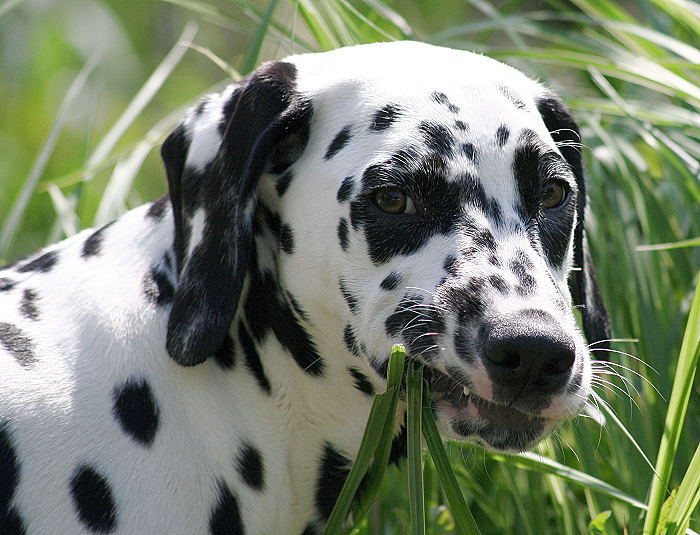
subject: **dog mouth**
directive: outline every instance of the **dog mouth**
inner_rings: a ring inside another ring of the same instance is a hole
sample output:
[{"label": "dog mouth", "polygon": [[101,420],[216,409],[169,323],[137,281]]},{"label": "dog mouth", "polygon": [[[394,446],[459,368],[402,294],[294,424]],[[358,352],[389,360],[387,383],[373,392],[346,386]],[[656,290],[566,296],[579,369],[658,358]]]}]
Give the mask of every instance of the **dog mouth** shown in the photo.
[{"label": "dog mouth", "polygon": [[556,420],[523,411],[509,404],[489,401],[476,395],[469,387],[442,372],[430,368],[430,377],[431,393],[438,419],[445,419],[453,438],[472,441],[499,451],[521,451],[527,449],[544,436],[555,424]]}]

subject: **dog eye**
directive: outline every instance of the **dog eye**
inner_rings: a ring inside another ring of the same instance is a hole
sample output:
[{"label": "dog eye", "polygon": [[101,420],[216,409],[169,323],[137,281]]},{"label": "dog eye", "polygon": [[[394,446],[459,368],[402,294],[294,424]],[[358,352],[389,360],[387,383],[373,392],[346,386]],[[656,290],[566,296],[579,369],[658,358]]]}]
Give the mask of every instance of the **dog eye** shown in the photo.
[{"label": "dog eye", "polygon": [[411,198],[401,189],[394,187],[382,187],[374,191],[372,195],[372,199],[377,208],[386,213],[395,215],[400,214],[415,214],[416,212],[414,204]]},{"label": "dog eye", "polygon": [[568,197],[568,189],[565,183],[557,181],[548,181],[543,184],[541,192],[542,206],[545,209],[551,209],[560,207],[564,204]]}]

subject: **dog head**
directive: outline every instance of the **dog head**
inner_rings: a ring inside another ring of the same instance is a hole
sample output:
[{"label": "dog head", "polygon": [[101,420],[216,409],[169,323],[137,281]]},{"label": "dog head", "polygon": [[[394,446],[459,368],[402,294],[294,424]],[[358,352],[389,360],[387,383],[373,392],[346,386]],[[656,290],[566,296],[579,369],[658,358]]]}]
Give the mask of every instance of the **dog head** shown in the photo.
[{"label": "dog head", "polygon": [[592,382],[587,345],[571,310],[579,305],[589,342],[608,338],[607,316],[595,283],[584,230],[585,192],[577,126],[561,101],[547,89],[507,66],[480,55],[408,42],[353,47],[322,54],[301,55],[263,65],[247,79],[200,104],[162,146],[175,216],[179,281],[170,318],[167,345],[170,355],[182,365],[194,365],[215,354],[227,334],[247,276],[278,305],[284,301],[290,312],[288,320],[304,324],[302,350],[315,352],[314,332],[337,342],[331,350],[338,359],[365,359],[383,377],[392,343],[404,343],[409,357],[423,362],[430,372],[436,417],[445,436],[475,441],[500,450],[522,450],[533,444],[562,420],[579,413]]}]

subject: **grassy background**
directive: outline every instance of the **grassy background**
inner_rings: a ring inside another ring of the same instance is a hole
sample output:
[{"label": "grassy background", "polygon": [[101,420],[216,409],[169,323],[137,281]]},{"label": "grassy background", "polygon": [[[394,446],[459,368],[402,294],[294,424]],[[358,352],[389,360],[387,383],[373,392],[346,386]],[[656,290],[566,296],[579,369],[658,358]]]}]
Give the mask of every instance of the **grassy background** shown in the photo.
[{"label": "grassy background", "polygon": [[[409,38],[487,53],[547,82],[567,100],[582,126],[592,211],[589,227],[602,290],[610,310],[616,337],[638,341],[616,343],[611,365],[599,364],[597,393],[610,409],[605,428],[590,419],[579,418],[543,444],[538,452],[559,463],[548,469],[528,457],[506,458],[452,443],[448,447],[469,504],[483,534],[544,534],[621,533],[676,533],[684,526],[657,525],[609,489],[594,486],[595,477],[655,510],[668,490],[686,482],[673,503],[691,510],[700,494],[700,455],[691,462],[700,441],[699,383],[696,377],[698,331],[689,332],[682,363],[677,363],[700,264],[700,5],[689,0],[549,0],[539,1],[431,0],[299,1],[181,0],[126,2],[119,0],[0,0],[0,263],[33,250],[81,228],[102,222],[165,191],[166,185],[156,148],[187,106],[202,94],[262,61],[295,53],[370,41]],[[408,520],[404,473],[392,470],[379,503],[357,529],[360,534],[405,533]],[[428,459],[425,484],[429,533],[451,533],[453,526]],[[670,416],[684,424],[676,447],[664,448],[657,460],[663,430],[673,431],[667,413],[677,366],[689,401],[682,397]],[[638,246],[692,240],[689,247],[640,252]],[[588,524],[603,511],[613,511],[608,523],[599,528]],[[578,470],[578,484],[566,481],[563,465]],[[663,479],[650,495],[655,463]],[[700,516],[696,511],[689,527],[700,531]]]}]

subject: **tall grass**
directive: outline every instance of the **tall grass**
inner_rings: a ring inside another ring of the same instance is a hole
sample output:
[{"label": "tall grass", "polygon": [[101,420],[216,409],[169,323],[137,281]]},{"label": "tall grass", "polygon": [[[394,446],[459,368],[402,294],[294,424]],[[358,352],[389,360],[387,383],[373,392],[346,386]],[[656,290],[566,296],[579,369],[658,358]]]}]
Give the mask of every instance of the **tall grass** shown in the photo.
[{"label": "tall grass", "polygon": [[[446,445],[464,495],[482,534],[670,534],[700,528],[697,504],[700,497],[700,415],[697,378],[700,301],[696,290],[700,260],[700,7],[690,0],[630,0],[622,4],[609,0],[546,0],[533,9],[523,0],[488,2],[484,0],[402,0],[397,2],[334,0],[261,1],[171,0],[150,8],[154,29],[175,20],[195,19],[200,27],[159,34],[158,47],[134,25],[123,24],[134,58],[150,58],[120,92],[134,96],[126,101],[95,80],[109,75],[106,59],[91,60],[75,51],[66,29],[44,19],[42,25],[51,30],[37,37],[36,54],[26,59],[48,72],[61,69],[63,78],[9,77],[3,91],[15,97],[0,103],[0,139],[12,146],[0,163],[0,262],[154,197],[165,188],[154,151],[186,105],[219,80],[251,70],[257,62],[292,52],[329,49],[357,43],[408,38],[484,52],[545,81],[565,97],[581,124],[591,203],[590,238],[602,291],[611,313],[616,338],[629,340],[616,343],[611,354],[594,347],[597,399],[608,423],[602,427],[595,418],[579,418],[545,441],[534,455],[498,456],[476,447],[451,443]],[[406,534],[409,525],[405,473],[391,469],[376,505],[355,529],[356,534]],[[427,534],[457,533],[430,459],[424,459],[424,490]],[[27,2],[0,2],[0,36],[23,22],[30,10]],[[128,18],[126,3],[103,7],[108,16]],[[89,99],[74,96],[89,86]],[[679,246],[647,247],[682,242]]]}]

